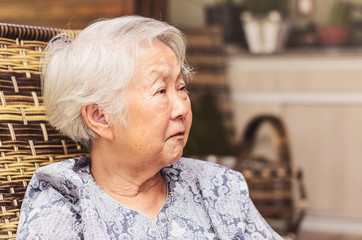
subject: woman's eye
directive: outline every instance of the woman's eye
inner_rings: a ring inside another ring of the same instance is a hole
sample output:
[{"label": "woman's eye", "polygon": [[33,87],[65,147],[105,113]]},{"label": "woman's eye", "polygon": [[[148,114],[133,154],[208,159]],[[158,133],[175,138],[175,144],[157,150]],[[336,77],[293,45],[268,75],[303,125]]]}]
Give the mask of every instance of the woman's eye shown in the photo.
[{"label": "woman's eye", "polygon": [[165,94],[166,93],[166,89],[161,89],[157,91],[157,94]]},{"label": "woman's eye", "polygon": [[187,90],[186,85],[179,88],[180,91],[185,91],[183,92],[189,93]]}]

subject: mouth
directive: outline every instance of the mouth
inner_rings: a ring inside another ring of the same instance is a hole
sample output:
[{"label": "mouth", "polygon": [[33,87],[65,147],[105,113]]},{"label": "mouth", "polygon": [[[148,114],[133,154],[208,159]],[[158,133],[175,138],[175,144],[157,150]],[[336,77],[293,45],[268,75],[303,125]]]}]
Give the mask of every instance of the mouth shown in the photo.
[{"label": "mouth", "polygon": [[180,131],[182,132],[177,132],[177,133],[172,135],[169,137],[168,138],[168,139],[176,137],[176,138],[179,137],[184,137],[185,135],[185,131]]}]

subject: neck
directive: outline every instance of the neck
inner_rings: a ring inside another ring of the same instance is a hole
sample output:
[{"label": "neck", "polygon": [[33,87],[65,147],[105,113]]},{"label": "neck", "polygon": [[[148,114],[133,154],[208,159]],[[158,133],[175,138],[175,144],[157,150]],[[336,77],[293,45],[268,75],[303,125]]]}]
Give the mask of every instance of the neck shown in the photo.
[{"label": "neck", "polygon": [[167,189],[165,181],[159,169],[145,166],[144,168],[134,164],[136,160],[123,158],[119,156],[115,156],[103,148],[102,151],[98,151],[99,147],[91,149],[91,173],[99,186],[109,195],[124,206],[141,212],[153,219],[163,204],[167,196]]},{"label": "neck", "polygon": [[154,175],[148,178],[143,177],[131,174],[124,174],[120,173],[126,171],[115,171],[114,169],[110,170],[105,167],[101,167],[97,164],[92,163],[97,162],[92,159],[91,173],[98,185],[107,193],[111,195],[116,195],[120,197],[128,197],[133,198],[138,196],[143,193],[160,189],[160,186],[164,186],[165,184],[164,178],[160,172],[155,173]]}]

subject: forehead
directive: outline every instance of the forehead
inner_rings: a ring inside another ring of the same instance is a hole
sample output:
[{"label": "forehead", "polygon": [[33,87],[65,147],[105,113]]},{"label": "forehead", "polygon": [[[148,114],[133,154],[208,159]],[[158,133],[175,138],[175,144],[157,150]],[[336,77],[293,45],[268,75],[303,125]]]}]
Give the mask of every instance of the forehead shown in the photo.
[{"label": "forehead", "polygon": [[180,65],[177,59],[176,55],[171,48],[164,43],[159,40],[154,40],[151,45],[145,45],[141,46],[138,56],[136,60],[136,75],[140,71],[149,73],[153,72],[167,74],[175,69],[180,69]]}]

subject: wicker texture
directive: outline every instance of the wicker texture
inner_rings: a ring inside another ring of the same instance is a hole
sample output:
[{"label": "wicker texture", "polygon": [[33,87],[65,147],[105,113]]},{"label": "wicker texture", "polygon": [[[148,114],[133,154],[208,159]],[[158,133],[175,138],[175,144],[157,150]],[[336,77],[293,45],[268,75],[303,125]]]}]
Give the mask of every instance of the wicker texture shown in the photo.
[{"label": "wicker texture", "polygon": [[[274,228],[281,234],[298,234],[301,222],[304,217],[306,209],[307,199],[303,181],[303,173],[301,169],[293,167],[292,161],[289,150],[290,148],[286,130],[281,119],[275,116],[269,115],[261,115],[252,119],[246,127],[243,136],[241,143],[239,156],[241,160],[235,169],[242,171],[247,181],[250,191],[250,196],[257,208],[264,217],[269,220],[273,219],[283,222],[284,226],[280,228],[280,226]],[[264,123],[269,123],[275,131],[279,143],[277,147],[278,157],[278,161],[275,162],[268,159],[252,156],[252,150],[257,143],[256,136],[261,127]]]},{"label": "wicker texture", "polygon": [[[40,27],[34,26],[20,25],[12,24],[0,23],[0,38],[16,39],[27,40],[31,40],[47,42],[48,41],[54,36],[59,33],[64,33],[68,34],[72,37],[73,37],[80,32],[76,30],[71,30],[52,28]],[[38,44],[39,43],[34,43],[35,45],[34,46]]]},{"label": "wicker texture", "polygon": [[39,65],[39,59],[46,44],[54,35],[63,32],[73,36],[77,35],[76,31],[14,25],[0,24],[0,142],[0,239],[15,239],[21,204],[28,183],[34,171],[39,167],[76,156],[86,155],[86,150],[71,140],[63,136],[47,123],[40,86]]}]

